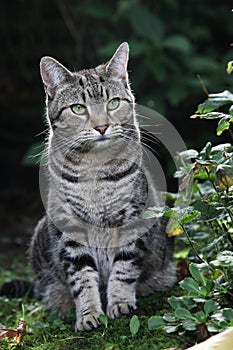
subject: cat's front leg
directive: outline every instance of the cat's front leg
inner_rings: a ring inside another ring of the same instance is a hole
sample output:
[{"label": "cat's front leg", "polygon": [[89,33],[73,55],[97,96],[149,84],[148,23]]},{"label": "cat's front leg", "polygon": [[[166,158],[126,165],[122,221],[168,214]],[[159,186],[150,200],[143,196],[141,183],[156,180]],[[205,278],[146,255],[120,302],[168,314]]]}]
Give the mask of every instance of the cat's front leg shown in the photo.
[{"label": "cat's front leg", "polygon": [[127,314],[136,309],[136,286],[138,278],[140,274],[140,270],[136,262],[138,254],[134,249],[124,248],[119,250],[115,257],[110,277],[108,282],[107,293],[107,313],[108,317],[112,319],[117,318],[124,314]]},{"label": "cat's front leg", "polygon": [[98,327],[99,323],[98,315],[103,314],[99,291],[99,276],[96,265],[92,256],[84,249],[77,246],[76,248],[74,241],[66,242],[66,247],[62,249],[60,256],[62,261],[67,283],[69,286],[71,294],[73,298],[76,310],[76,318],[75,331],[81,331],[90,330]]}]

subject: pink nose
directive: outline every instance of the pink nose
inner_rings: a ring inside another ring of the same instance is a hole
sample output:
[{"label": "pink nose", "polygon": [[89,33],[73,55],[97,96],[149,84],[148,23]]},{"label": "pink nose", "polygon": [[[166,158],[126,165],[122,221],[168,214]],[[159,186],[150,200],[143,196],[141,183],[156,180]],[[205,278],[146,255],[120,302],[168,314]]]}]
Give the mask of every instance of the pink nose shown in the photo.
[{"label": "pink nose", "polygon": [[98,132],[102,135],[104,135],[104,134],[108,127],[108,125],[102,125],[95,127],[95,130],[100,131]]}]

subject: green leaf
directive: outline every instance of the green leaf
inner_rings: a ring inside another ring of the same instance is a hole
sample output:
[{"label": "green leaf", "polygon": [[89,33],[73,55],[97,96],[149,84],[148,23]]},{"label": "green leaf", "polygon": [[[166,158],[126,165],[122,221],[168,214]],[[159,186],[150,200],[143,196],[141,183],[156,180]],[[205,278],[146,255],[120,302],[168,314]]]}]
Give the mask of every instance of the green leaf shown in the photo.
[{"label": "green leaf", "polygon": [[224,151],[228,152],[232,151],[233,148],[231,143],[225,143],[223,144],[219,144],[213,147],[212,146],[211,153],[219,152],[220,151]]},{"label": "green leaf", "polygon": [[200,295],[200,296],[204,298],[207,297],[208,293],[208,291],[206,287],[205,286],[201,286],[199,291]]},{"label": "green leaf", "polygon": [[208,279],[207,282],[206,288],[207,292],[207,295],[213,291],[214,286],[214,282],[212,280]]},{"label": "green leaf", "polygon": [[[198,114],[205,114],[213,111],[224,105],[228,104],[233,102],[233,94],[226,90],[224,92],[218,93],[210,94],[208,99],[204,102],[201,104],[199,104],[197,111]],[[210,115],[210,119],[212,119],[211,117]],[[216,117],[219,118],[219,117],[220,116]]]},{"label": "green leaf", "polygon": [[179,319],[191,319],[195,320],[195,318],[187,309],[181,308],[179,308],[175,310],[175,316]]},{"label": "green leaf", "polygon": [[204,312],[203,311],[199,311],[194,314],[196,319],[199,323],[204,323],[206,322],[208,318]]},{"label": "green leaf", "polygon": [[188,160],[189,159],[196,159],[198,157],[199,153],[199,152],[194,149],[188,149],[190,150],[183,151],[178,153],[178,159]]},{"label": "green leaf", "polygon": [[108,324],[108,317],[104,314],[100,314],[102,315],[98,315],[100,316],[98,317],[101,324],[103,326],[106,328],[107,328]]},{"label": "green leaf", "polygon": [[133,336],[134,336],[138,333],[140,326],[140,322],[137,315],[133,315],[130,320],[130,331]]},{"label": "green leaf", "polygon": [[223,329],[223,328],[219,323],[207,322],[206,325],[209,332],[218,333],[222,331]]},{"label": "green leaf", "polygon": [[201,119],[210,119],[208,120],[215,119],[219,119],[225,117],[229,117],[228,115],[220,112],[211,112],[207,113],[195,114],[190,117],[192,119],[200,118]]},{"label": "green leaf", "polygon": [[[219,215],[219,210],[216,209],[215,206],[210,203],[204,202],[202,198],[201,200],[199,200],[194,203],[193,202],[193,207],[200,212],[201,216],[200,214],[199,220],[205,220],[203,221],[210,220],[211,220],[218,217]],[[207,186],[206,188],[202,186],[201,191],[202,194],[205,195],[205,189],[208,195],[209,188]],[[204,189],[203,193],[202,190],[202,189]],[[212,187],[211,185],[211,189],[212,191]]]},{"label": "green leaf", "polygon": [[79,14],[83,14],[84,16],[91,17],[102,20],[105,20],[109,18],[112,18],[113,14],[114,14],[113,9],[110,5],[106,5],[100,2],[95,1],[95,6],[90,6],[90,5],[87,1],[86,5],[84,1],[83,5],[79,6],[78,13]]},{"label": "green leaf", "polygon": [[196,324],[195,320],[194,320],[186,319],[188,320],[184,320],[182,323],[183,328],[188,331],[192,331],[196,330],[197,326],[197,322]]},{"label": "green leaf", "polygon": [[164,216],[164,214],[169,212],[172,210],[168,207],[164,206],[165,207],[151,207],[147,209],[143,215],[144,220],[145,219],[149,219],[154,217],[159,218],[163,216]]},{"label": "green leaf", "polygon": [[215,93],[209,94],[209,98],[214,101],[219,101],[227,103],[232,103],[233,101],[233,94],[227,90],[222,91],[224,92],[219,93]]},{"label": "green leaf", "polygon": [[211,265],[215,266],[216,267],[229,267],[233,268],[233,252],[231,251],[223,251],[217,255],[216,259],[211,261]]},{"label": "green leaf", "polygon": [[166,313],[168,314],[164,314],[163,319],[167,322],[171,322],[171,323],[176,321],[176,317],[175,317],[174,313]]},{"label": "green leaf", "polygon": [[201,213],[199,211],[195,210],[194,209],[191,213],[185,214],[181,217],[179,221],[180,225],[183,225],[188,223],[196,219]]},{"label": "green leaf", "polygon": [[190,292],[196,296],[198,296],[200,294],[199,291],[199,286],[197,282],[192,278],[188,277],[185,278],[185,279],[180,282],[180,287],[183,289],[185,289]]},{"label": "green leaf", "polygon": [[207,284],[207,279],[200,271],[195,264],[191,263],[190,263],[189,267],[190,273],[191,271],[192,276],[195,280],[199,282],[204,286],[208,285]]},{"label": "green leaf", "polygon": [[164,321],[163,317],[159,316],[153,316],[148,319],[148,328],[149,330],[153,330],[158,329],[164,326],[165,325],[165,321]]},{"label": "green leaf", "polygon": [[187,258],[189,253],[191,249],[192,248],[188,247],[186,248],[185,248],[174,253],[174,255],[173,255],[175,259],[183,259]]},{"label": "green leaf", "polygon": [[142,3],[136,2],[129,2],[126,10],[127,15],[135,33],[140,37],[152,41],[155,45],[159,45],[164,33],[164,24],[156,14],[148,10]]},{"label": "green leaf", "polygon": [[187,53],[190,52],[191,48],[191,44],[188,38],[182,35],[170,35],[163,41],[163,45],[165,48],[179,51],[183,53]]},{"label": "green leaf", "polygon": [[166,333],[173,333],[177,331],[180,325],[175,325],[173,326],[165,326],[164,329]]},{"label": "green leaf", "polygon": [[219,120],[221,121],[218,122],[217,131],[217,135],[220,136],[224,131],[229,129],[230,125],[229,118],[229,116],[227,116],[225,117]]},{"label": "green leaf", "polygon": [[228,321],[232,321],[233,319],[233,309],[229,308],[226,308],[222,310],[222,314],[224,318]]},{"label": "green leaf", "polygon": [[215,301],[211,299],[206,301],[205,300],[204,307],[204,312],[208,315],[215,311],[217,311],[219,308],[219,304]]},{"label": "green leaf", "polygon": [[182,308],[183,304],[183,298],[176,297],[174,296],[170,296],[172,297],[168,298],[168,301],[172,308],[175,310],[178,308]]}]

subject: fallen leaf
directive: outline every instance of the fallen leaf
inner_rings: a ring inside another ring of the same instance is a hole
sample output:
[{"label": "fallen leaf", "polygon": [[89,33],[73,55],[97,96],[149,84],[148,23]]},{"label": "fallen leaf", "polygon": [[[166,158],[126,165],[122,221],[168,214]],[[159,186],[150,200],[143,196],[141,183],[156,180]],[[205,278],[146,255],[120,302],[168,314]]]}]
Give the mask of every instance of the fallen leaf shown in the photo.
[{"label": "fallen leaf", "polygon": [[180,259],[178,263],[176,268],[177,274],[177,278],[178,282],[182,281],[183,279],[187,277],[191,277],[191,273],[190,273],[187,261],[188,260],[183,258],[181,259]]},{"label": "fallen leaf", "polygon": [[15,330],[1,328],[0,331],[0,340],[3,340],[5,338],[9,338],[16,337],[17,333],[17,331]]},{"label": "fallen leaf", "polygon": [[26,323],[24,319],[22,318],[21,317],[18,321],[18,326],[16,330],[9,329],[5,328],[1,328],[0,331],[0,341],[6,338],[15,338],[16,342],[16,343],[18,346],[21,342],[23,338],[26,333]]}]

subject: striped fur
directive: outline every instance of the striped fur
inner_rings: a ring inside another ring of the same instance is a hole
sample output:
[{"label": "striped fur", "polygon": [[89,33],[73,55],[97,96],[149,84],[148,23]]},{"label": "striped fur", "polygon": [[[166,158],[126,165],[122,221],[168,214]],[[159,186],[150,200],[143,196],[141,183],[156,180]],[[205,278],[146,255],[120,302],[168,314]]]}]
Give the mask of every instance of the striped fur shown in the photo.
[{"label": "striped fur", "polygon": [[172,260],[173,244],[166,236],[164,223],[156,223],[152,226],[140,218],[150,194],[155,205],[157,201],[155,189],[150,188],[149,177],[143,169],[140,134],[136,118],[134,97],[130,89],[127,73],[128,45],[124,42],[118,49],[110,61],[93,69],[72,73],[59,63],[50,57],[44,57],[41,62],[41,73],[45,88],[48,120],[50,127],[48,148],[49,192],[46,210],[47,214],[38,224],[31,242],[30,251],[30,258],[37,277],[37,292],[42,295],[49,308],[57,310],[63,316],[71,307],[76,309],[76,331],[89,330],[97,327],[99,323],[98,315],[106,313],[111,319],[128,313],[136,308],[136,295],[145,295],[156,290],[163,290],[171,287],[175,280]]}]

